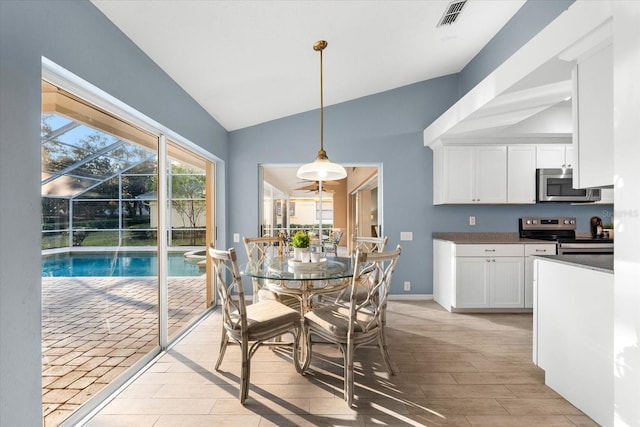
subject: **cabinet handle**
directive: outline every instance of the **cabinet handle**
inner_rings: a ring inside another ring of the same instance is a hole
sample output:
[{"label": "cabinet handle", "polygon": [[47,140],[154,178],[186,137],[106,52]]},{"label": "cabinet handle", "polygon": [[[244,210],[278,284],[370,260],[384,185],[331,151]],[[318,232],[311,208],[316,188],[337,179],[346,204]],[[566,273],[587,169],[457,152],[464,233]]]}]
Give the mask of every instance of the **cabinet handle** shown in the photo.
[{"label": "cabinet handle", "polygon": [[544,249],[536,249],[536,252],[545,252],[548,250]]},{"label": "cabinet handle", "polygon": [[495,249],[486,249],[483,251],[488,252],[495,252]]}]

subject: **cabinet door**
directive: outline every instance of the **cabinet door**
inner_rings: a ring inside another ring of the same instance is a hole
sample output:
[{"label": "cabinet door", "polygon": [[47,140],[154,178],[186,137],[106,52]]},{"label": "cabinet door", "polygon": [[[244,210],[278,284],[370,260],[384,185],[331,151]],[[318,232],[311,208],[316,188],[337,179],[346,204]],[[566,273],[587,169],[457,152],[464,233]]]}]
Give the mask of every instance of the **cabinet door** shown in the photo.
[{"label": "cabinet door", "polygon": [[457,308],[469,308],[490,307],[489,273],[491,265],[490,259],[486,258],[456,257],[456,285],[455,300],[453,306]]},{"label": "cabinet door", "polygon": [[444,199],[445,203],[471,203],[475,197],[474,192],[474,147],[466,147],[454,146],[452,147],[445,147],[444,154],[444,167],[445,171],[444,192]]},{"label": "cabinet door", "polygon": [[521,257],[504,257],[500,258],[491,258],[491,264],[490,281],[491,307],[502,308],[520,308],[524,307],[524,259]]},{"label": "cabinet door", "polygon": [[538,145],[536,154],[537,160],[537,168],[557,168],[570,167],[565,160],[565,144],[551,144],[549,145]]},{"label": "cabinet door", "polygon": [[[567,144],[565,147],[565,159],[564,163],[566,168],[575,168],[577,165],[578,160],[577,159],[577,154],[575,148],[572,144]],[[578,187],[573,186],[577,189]]]},{"label": "cabinet door", "polygon": [[574,114],[573,134],[578,156],[577,163],[579,167],[574,177],[574,187],[579,188],[597,187],[613,184],[613,63],[613,53],[612,44],[584,58],[579,59],[573,73],[574,86],[573,103]]},{"label": "cabinet door", "polygon": [[521,203],[523,204],[536,202],[536,184],[535,180],[536,160],[536,146],[509,146],[507,157],[507,190],[508,188],[507,202],[511,204]]},{"label": "cabinet door", "polygon": [[492,258],[490,263],[491,267],[490,276],[490,295],[491,307],[500,308],[524,308],[524,259],[521,257],[499,257],[497,258]]},{"label": "cabinet door", "polygon": [[475,166],[475,184],[475,203],[506,203],[507,199],[507,151],[506,146],[487,146],[485,147],[476,147]]}]

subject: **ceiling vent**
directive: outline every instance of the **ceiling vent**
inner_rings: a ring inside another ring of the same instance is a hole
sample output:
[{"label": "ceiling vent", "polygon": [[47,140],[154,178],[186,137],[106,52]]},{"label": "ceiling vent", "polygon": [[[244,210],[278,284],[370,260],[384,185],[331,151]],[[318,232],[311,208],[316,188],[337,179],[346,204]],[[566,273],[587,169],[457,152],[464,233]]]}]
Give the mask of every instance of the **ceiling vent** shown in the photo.
[{"label": "ceiling vent", "polygon": [[451,25],[456,21],[460,14],[463,8],[467,1],[468,0],[455,0],[450,3],[447,7],[442,17],[436,26],[439,27],[445,25]]}]

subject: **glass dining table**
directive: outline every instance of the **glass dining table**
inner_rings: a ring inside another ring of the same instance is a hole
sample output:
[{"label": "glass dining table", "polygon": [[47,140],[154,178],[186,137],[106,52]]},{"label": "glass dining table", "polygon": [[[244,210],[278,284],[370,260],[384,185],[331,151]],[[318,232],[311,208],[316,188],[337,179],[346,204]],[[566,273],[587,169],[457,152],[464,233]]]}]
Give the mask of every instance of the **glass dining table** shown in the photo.
[{"label": "glass dining table", "polygon": [[241,275],[255,278],[264,279],[264,286],[277,294],[294,296],[301,302],[301,317],[311,309],[313,298],[319,295],[337,292],[347,287],[353,274],[353,266],[352,259],[348,257],[330,257],[322,259],[318,262],[309,262],[305,263],[285,257],[276,257],[248,263],[241,267]]}]

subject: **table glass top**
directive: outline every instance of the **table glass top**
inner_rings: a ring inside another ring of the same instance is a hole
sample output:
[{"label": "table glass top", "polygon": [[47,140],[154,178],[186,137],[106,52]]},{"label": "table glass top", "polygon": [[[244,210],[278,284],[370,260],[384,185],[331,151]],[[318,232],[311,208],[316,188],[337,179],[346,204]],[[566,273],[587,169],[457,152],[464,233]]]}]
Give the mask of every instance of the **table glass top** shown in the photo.
[{"label": "table glass top", "polygon": [[241,268],[242,275],[258,278],[276,280],[323,280],[338,279],[352,277],[353,271],[352,260],[348,257],[328,257],[326,260],[319,263],[302,263],[291,261],[291,258],[268,258],[261,262],[256,262],[244,264]]}]

